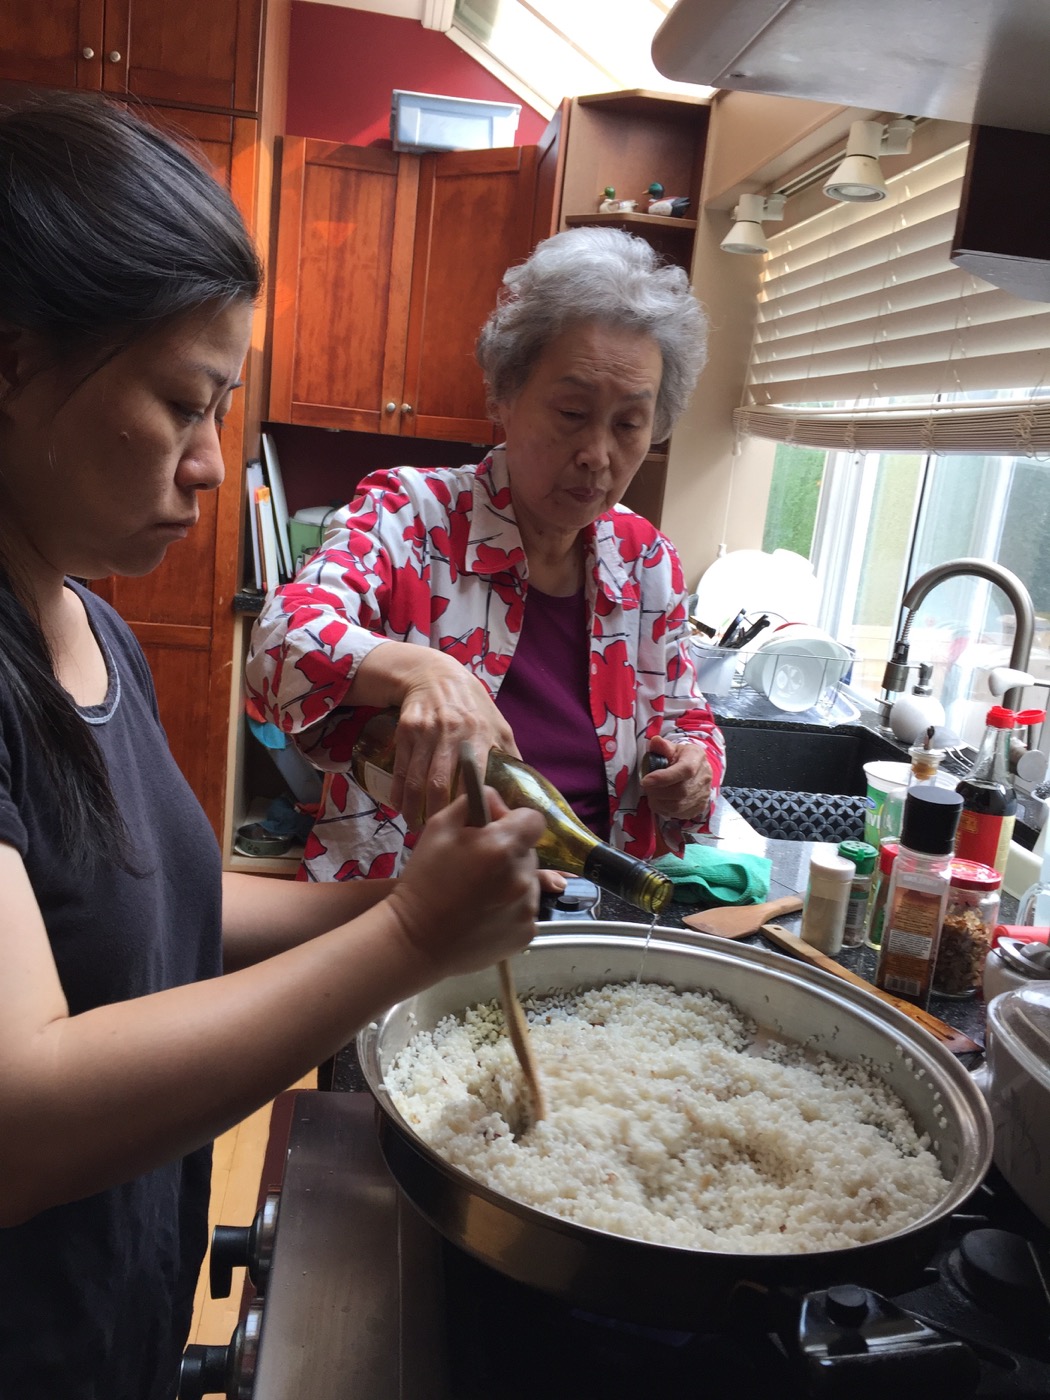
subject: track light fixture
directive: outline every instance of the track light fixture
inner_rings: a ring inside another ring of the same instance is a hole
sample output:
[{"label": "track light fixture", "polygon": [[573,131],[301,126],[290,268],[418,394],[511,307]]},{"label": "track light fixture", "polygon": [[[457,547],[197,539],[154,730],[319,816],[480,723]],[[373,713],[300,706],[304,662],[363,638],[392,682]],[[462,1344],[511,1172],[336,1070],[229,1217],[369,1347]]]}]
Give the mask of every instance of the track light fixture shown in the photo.
[{"label": "track light fixture", "polygon": [[900,117],[886,124],[869,121],[856,121],[851,124],[845,156],[822,187],[829,198],[845,202],[875,202],[887,198],[887,189],[878,158],[880,154],[904,154],[909,150],[916,123],[908,118]]},{"label": "track light fixture", "polygon": [[769,251],[762,226],[764,220],[782,221],[786,196],[777,194],[764,197],[754,194],[742,194],[733,212],[734,224],[720,245],[723,252],[745,254],[763,254]]}]

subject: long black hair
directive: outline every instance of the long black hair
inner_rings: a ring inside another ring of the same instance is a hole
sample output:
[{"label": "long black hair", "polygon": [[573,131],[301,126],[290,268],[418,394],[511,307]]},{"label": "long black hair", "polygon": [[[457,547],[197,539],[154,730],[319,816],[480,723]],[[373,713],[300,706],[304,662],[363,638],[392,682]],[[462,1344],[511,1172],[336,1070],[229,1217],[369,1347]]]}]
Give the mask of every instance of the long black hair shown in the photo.
[{"label": "long black hair", "polygon": [[[85,94],[55,93],[0,112],[0,329],[31,331],[47,345],[55,361],[84,366],[84,377],[144,334],[195,310],[257,299],[263,278],[258,256],[232,199],[194,154],[123,107]],[[0,514],[0,680],[13,698],[62,799],[58,812],[60,841],[69,860],[78,867],[98,858],[127,866],[123,825],[94,736],[56,677],[47,640],[5,542]]]}]

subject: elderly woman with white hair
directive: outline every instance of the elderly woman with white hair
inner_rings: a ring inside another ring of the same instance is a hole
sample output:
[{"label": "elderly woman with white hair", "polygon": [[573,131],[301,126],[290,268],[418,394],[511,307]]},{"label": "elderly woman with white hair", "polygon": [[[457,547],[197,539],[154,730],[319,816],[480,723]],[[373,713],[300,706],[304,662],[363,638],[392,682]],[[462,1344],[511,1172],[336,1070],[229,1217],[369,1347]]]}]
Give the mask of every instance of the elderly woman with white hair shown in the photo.
[{"label": "elderly woman with white hair", "polygon": [[[254,630],[247,672],[249,695],[260,713],[289,735],[314,765],[332,775],[305,854],[303,878],[323,880],[395,875],[424,815],[447,803],[461,742],[469,740],[482,762],[492,746],[517,754],[552,781],[592,832],[640,859],[681,847],[686,832],[704,825],[724,766],[722,739],[698,686],[691,657],[681,566],[672,544],[652,524],[618,504],[653,442],[665,439],[688,401],[704,359],[706,323],[682,269],[661,263],[647,242],[615,230],[580,228],[547,239],[505,276],[497,304],[476,344],[492,411],[506,438],[478,466],[381,470],[363,479],[353,502],[331,520],[321,550],[269,600]],[[351,748],[363,722],[377,708],[399,707],[392,809],[380,808],[348,775]],[[642,762],[650,752],[668,761],[648,772]]]}]

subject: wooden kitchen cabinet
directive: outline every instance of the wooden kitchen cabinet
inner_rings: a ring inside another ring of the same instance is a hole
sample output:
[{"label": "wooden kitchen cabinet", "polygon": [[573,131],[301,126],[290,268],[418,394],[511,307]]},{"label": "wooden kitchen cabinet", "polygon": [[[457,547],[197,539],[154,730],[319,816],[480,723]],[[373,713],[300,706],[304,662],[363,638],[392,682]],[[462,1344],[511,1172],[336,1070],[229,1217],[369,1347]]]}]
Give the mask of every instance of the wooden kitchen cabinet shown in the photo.
[{"label": "wooden kitchen cabinet", "polygon": [[5,0],[0,7],[0,79],[46,87],[82,89],[136,97],[158,103],[252,113],[259,110],[259,82],[263,0],[211,0],[210,4],[173,3],[169,0]]},{"label": "wooden kitchen cabinet", "polygon": [[[578,225],[613,225],[648,240],[664,257],[690,269],[705,154],[709,107],[706,99],[630,90],[565,99],[540,143],[554,166],[551,232]],[[685,218],[673,218],[646,214],[647,188],[654,181],[660,181],[667,197],[686,196],[690,201]],[[617,198],[637,200],[636,211],[617,215],[597,212],[605,187],[614,187]]]},{"label": "wooden kitchen cabinet", "polygon": [[536,192],[536,151],[530,147],[417,155],[289,137],[283,141],[275,266],[276,287],[273,325],[270,418],[277,422],[478,443],[494,441],[494,426],[486,415],[484,387],[473,354],[477,333],[492,308],[505,269],[530,252]]}]

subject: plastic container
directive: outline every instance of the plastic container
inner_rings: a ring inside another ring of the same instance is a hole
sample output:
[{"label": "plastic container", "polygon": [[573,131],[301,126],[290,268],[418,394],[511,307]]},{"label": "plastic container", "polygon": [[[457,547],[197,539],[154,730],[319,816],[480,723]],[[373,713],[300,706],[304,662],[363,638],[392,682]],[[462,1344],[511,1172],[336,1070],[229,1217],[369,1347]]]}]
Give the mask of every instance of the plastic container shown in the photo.
[{"label": "plastic container", "polygon": [[850,840],[839,843],[838,854],[852,863],[854,867],[845,917],[842,946],[853,947],[862,945],[865,935],[865,918],[874,874],[879,854],[875,847],[861,841]]},{"label": "plastic container", "polygon": [[391,134],[393,149],[400,152],[421,152],[432,150],[484,149],[513,146],[522,104],[512,104],[395,89],[392,93]]},{"label": "plastic container", "polygon": [[937,950],[932,986],[934,992],[948,997],[961,998],[972,996],[981,985],[985,961],[991,946],[1000,904],[1001,876],[993,868],[976,862],[956,859],[952,861],[949,894]]},{"label": "plastic container", "polygon": [[[871,760],[863,766],[867,788],[867,796],[871,805],[865,819],[864,841],[878,848],[881,838],[892,834],[879,826],[887,795],[907,788],[912,772],[910,763],[881,760]],[[899,801],[903,806],[903,790]]]},{"label": "plastic container", "polygon": [[739,650],[710,645],[694,640],[692,644],[693,658],[700,689],[708,697],[724,696],[731,691],[735,675],[743,655]]},{"label": "plastic container", "polygon": [[843,946],[844,928],[851,885],[856,869],[854,863],[835,853],[818,849],[811,857],[807,889],[804,898],[800,935],[803,941],[829,955],[836,955]]}]

